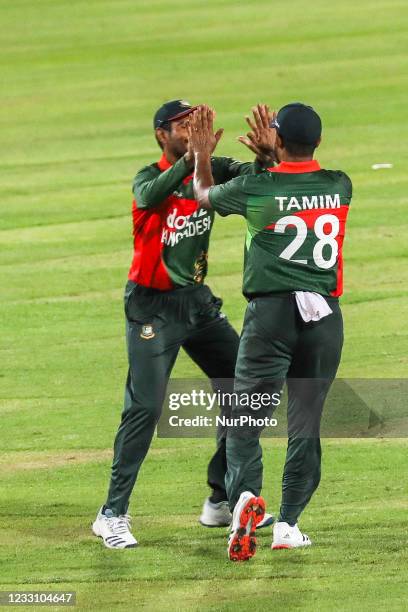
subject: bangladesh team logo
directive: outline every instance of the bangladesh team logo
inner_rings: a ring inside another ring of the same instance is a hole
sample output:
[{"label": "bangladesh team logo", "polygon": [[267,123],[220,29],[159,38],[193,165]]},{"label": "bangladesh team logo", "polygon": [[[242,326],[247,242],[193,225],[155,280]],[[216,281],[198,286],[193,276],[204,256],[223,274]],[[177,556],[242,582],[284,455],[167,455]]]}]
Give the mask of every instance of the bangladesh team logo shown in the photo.
[{"label": "bangladesh team logo", "polygon": [[152,324],[146,324],[142,326],[142,331],[140,335],[141,338],[146,339],[150,339],[155,337],[155,335]]}]

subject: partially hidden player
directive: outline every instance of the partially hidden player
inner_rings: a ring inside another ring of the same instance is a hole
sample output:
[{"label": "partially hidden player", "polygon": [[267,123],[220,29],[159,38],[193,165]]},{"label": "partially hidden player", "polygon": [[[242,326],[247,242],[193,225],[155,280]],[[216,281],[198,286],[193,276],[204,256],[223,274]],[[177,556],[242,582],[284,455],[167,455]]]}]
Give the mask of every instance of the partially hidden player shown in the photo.
[{"label": "partially hidden player", "polygon": [[[288,390],[288,444],[283,476],[280,513],[273,529],[272,549],[294,548],[311,545],[311,540],[298,528],[298,518],[319,485],[321,473],[320,421],[324,402],[339,365],[343,342],[343,324],[339,301],[343,288],[343,266],[342,249],[352,190],[350,178],[344,172],[323,169],[313,157],[321,139],[321,119],[314,109],[301,103],[290,103],[271,116],[265,104],[255,107],[251,142],[274,154],[279,164],[258,175],[238,177],[222,185],[215,186],[210,160],[213,117],[206,107],[199,107],[190,122],[190,137],[195,156],[194,189],[201,208],[216,210],[220,215],[239,214],[247,219],[243,292],[248,301],[237,359],[235,389],[237,395],[262,391],[280,391],[286,379]],[[262,425],[242,427],[238,426],[228,428],[226,489],[233,517],[228,547],[229,559],[239,561],[252,557],[256,550],[255,528],[264,515],[265,503],[260,495],[262,486],[262,451],[259,441]],[[232,409],[232,417],[254,416],[254,411],[241,407],[237,400]],[[273,413],[271,405],[255,415],[259,419]]]},{"label": "partially hidden player", "polygon": [[[194,196],[192,178],[194,159],[188,140],[188,121],[195,108],[184,100],[173,100],[162,105],[154,115],[153,125],[155,137],[163,153],[159,161],[140,169],[134,180],[133,222],[134,252],[125,292],[126,331],[129,368],[125,390],[124,409],[114,445],[114,456],[108,495],[93,524],[93,533],[102,538],[105,547],[123,549],[137,546],[137,542],[130,530],[129,500],[141,466],[148,451],[161,412],[168,381],[181,346],[212,381],[233,379],[239,340],[236,332],[221,311],[222,300],[214,296],[205,282],[209,241],[214,219],[214,211],[199,208]],[[200,521],[205,527],[229,526],[231,519],[225,487],[226,457],[226,430],[218,430],[217,449],[208,466],[208,482],[212,495],[205,501]],[[267,157],[260,155],[254,163],[242,163],[227,157],[211,157],[211,169],[216,185],[241,175],[261,171]],[[220,130],[210,138],[211,155],[222,134]],[[264,524],[271,524],[271,517],[267,516]]]}]

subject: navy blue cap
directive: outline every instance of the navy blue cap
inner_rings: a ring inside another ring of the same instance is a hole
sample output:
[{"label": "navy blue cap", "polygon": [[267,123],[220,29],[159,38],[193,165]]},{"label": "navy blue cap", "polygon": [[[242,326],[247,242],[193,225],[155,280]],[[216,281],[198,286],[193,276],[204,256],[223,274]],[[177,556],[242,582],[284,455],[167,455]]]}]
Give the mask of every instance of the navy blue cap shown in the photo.
[{"label": "navy blue cap", "polygon": [[271,127],[275,127],[279,135],[285,139],[294,143],[309,145],[316,145],[321,137],[322,127],[322,123],[320,118],[316,111],[310,106],[297,102],[288,104],[280,109],[275,120],[271,123]]},{"label": "navy blue cap", "polygon": [[154,129],[161,127],[168,122],[180,119],[186,116],[195,110],[198,106],[192,106],[187,100],[172,100],[163,104],[156,112],[154,116],[153,123]]}]

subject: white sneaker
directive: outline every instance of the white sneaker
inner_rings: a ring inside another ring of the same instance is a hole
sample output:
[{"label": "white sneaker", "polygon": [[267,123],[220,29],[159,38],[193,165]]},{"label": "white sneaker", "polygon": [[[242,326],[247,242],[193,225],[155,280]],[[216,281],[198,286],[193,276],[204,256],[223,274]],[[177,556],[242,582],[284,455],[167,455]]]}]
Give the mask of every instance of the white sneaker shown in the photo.
[{"label": "white sneaker", "polygon": [[227,527],[231,524],[232,516],[227,501],[222,501],[218,503],[212,503],[208,497],[204,503],[201,516],[200,515],[199,521],[203,526],[210,527]]},{"label": "white sneaker", "polygon": [[270,526],[274,523],[275,519],[275,517],[271,514],[265,512],[263,519],[260,522],[257,526],[257,530],[258,529],[264,528]]},{"label": "white sneaker", "polygon": [[256,550],[256,540],[255,533],[257,525],[261,522],[264,517],[265,511],[265,503],[262,497],[257,497],[248,491],[244,491],[241,495],[234,509],[231,528],[228,545],[228,556],[231,561],[242,561],[247,560],[255,554]]},{"label": "white sneaker", "polygon": [[101,508],[92,526],[92,530],[95,535],[102,538],[105,546],[111,549],[120,549],[136,547],[138,543],[130,531],[130,522],[131,518],[128,514],[117,517],[113,516],[111,510],[107,509],[106,514],[102,514],[102,508]]},{"label": "white sneaker", "polygon": [[291,526],[286,522],[275,522],[273,529],[273,540],[271,548],[274,550],[279,549],[288,549],[292,548],[310,546],[312,543],[310,539],[306,534],[302,534],[297,525]]}]

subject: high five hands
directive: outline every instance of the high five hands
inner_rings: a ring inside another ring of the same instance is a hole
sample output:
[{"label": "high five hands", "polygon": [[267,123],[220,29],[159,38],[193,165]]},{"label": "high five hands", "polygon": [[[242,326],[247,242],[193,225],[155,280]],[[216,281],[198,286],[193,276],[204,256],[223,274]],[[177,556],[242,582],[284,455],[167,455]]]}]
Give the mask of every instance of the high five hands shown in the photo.
[{"label": "high five hands", "polygon": [[[247,116],[246,120],[251,130],[247,135],[238,137],[238,140],[252,151],[263,165],[272,164],[274,160],[274,151],[276,135],[276,129],[270,127],[271,122],[275,119],[277,113],[270,111],[268,105],[262,104],[252,107],[253,119]],[[206,105],[200,105],[190,118],[189,127],[189,151],[190,155],[199,154],[211,156],[217,145],[222,135],[224,130],[220,129],[214,132],[213,124],[215,117],[215,111]]]}]

